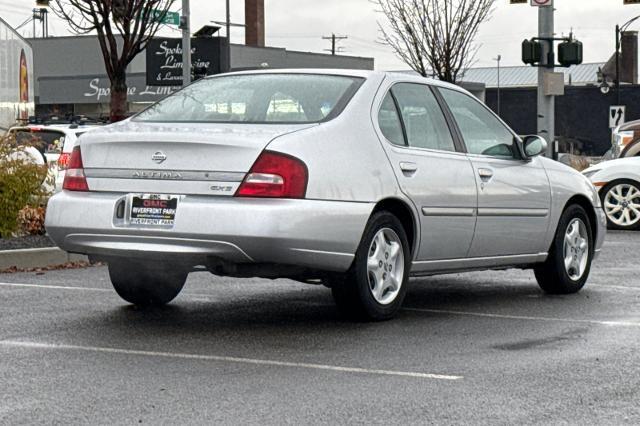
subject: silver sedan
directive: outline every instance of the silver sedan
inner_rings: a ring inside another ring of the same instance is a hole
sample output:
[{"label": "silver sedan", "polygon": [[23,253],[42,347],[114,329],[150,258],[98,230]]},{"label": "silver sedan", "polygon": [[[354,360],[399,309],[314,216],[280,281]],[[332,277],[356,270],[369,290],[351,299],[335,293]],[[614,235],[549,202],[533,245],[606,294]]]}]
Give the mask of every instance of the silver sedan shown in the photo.
[{"label": "silver sedan", "polygon": [[596,190],[584,176],[561,164],[541,157],[547,143],[535,136],[521,138],[473,96],[457,86],[402,74],[336,70],[272,70],[221,75],[199,81],[127,120],[84,135],[71,157],[62,192],[49,201],[46,225],[49,234],[62,249],[107,262],[114,289],[128,302],[141,305],[168,303],[179,294],[190,271],[207,270],[219,276],[285,278],[329,286],[339,308],[348,315],[375,320],[388,319],[398,312],[406,293],[408,277],[475,270],[517,268],[534,269],[538,283],[545,292],[566,294],[579,291],[587,281],[592,261],[602,246],[606,232],[605,219]]}]

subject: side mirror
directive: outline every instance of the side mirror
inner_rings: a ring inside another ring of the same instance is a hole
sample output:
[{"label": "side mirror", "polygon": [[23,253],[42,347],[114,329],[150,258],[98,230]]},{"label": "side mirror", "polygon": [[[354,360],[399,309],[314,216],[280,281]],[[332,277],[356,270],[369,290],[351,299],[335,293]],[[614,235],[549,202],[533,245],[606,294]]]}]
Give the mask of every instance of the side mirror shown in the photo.
[{"label": "side mirror", "polygon": [[536,135],[532,135],[523,137],[523,145],[525,154],[529,158],[535,157],[545,153],[547,149],[548,145],[546,140]]}]

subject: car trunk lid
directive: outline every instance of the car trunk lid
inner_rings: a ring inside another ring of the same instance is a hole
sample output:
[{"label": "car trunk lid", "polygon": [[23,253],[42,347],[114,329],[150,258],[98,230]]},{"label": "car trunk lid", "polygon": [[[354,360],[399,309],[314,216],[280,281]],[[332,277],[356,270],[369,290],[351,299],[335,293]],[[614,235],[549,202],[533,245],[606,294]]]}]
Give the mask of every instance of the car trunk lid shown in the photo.
[{"label": "car trunk lid", "polygon": [[255,161],[268,144],[279,136],[311,127],[316,124],[294,125],[214,124],[188,123],[173,124],[139,123],[130,121],[85,135],[82,145],[82,157],[89,187],[93,191],[188,194],[232,196]]}]

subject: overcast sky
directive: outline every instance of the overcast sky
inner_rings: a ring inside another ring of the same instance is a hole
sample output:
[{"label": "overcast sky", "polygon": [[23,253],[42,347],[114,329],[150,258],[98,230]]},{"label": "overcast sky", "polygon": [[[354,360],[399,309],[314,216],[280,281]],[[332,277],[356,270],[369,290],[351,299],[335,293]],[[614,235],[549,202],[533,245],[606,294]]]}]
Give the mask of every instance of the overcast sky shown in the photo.
[{"label": "overcast sky", "polygon": [[[397,59],[389,48],[378,43],[379,37],[378,22],[384,22],[384,17],[376,13],[375,6],[368,0],[266,0],[266,37],[268,46],[283,47],[293,50],[320,52],[331,45],[320,38],[324,35],[336,34],[350,37],[339,44],[344,50],[344,54],[372,57],[376,59],[376,68],[386,70],[408,68]],[[640,13],[640,5],[623,6],[623,0],[554,0],[556,9],[556,34],[567,35],[573,29],[575,36],[584,43],[585,62],[605,62],[614,50],[614,30],[616,23],[623,23]],[[481,26],[476,41],[480,48],[475,66],[495,66],[495,56],[502,55],[504,65],[520,65],[520,44],[523,39],[537,35],[537,9],[528,5],[510,5],[508,0],[496,0],[492,19]],[[192,24],[195,30],[211,20],[225,20],[224,0],[191,0]],[[32,2],[28,0],[0,0],[0,16],[15,27],[29,17]],[[232,0],[231,14],[233,22],[244,23],[244,0]],[[50,33],[54,35],[69,35],[64,23],[51,18]],[[242,43],[244,39],[243,28],[232,29],[232,42]],[[31,35],[32,27],[29,23],[21,31],[26,37]],[[163,35],[179,35],[178,31],[164,30]],[[177,0],[175,10],[180,10],[181,0]],[[640,22],[631,29],[640,29]]]}]

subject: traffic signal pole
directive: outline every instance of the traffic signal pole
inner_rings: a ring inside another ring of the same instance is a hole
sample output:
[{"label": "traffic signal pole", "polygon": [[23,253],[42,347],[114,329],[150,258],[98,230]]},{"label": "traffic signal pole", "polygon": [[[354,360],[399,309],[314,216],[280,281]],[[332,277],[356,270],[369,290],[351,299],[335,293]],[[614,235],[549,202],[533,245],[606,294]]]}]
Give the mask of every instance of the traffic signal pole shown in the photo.
[{"label": "traffic signal pole", "polygon": [[190,24],[190,7],[189,0],[182,0],[182,11],[181,26],[182,32],[183,70],[183,88],[191,83],[191,47]]},{"label": "traffic signal pole", "polygon": [[[553,65],[555,61],[553,50],[553,43],[542,43],[542,61],[541,65],[538,69],[538,82],[537,123],[538,135],[546,140],[548,144],[547,158],[553,158],[555,150],[555,96],[546,96],[544,88],[547,78],[547,74],[554,72]],[[538,7],[538,16],[539,38],[554,38],[554,6],[552,6]]]}]

